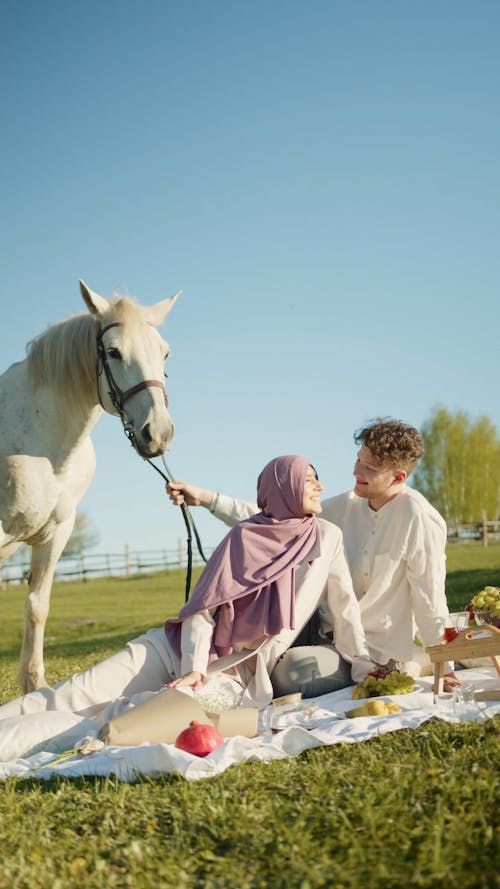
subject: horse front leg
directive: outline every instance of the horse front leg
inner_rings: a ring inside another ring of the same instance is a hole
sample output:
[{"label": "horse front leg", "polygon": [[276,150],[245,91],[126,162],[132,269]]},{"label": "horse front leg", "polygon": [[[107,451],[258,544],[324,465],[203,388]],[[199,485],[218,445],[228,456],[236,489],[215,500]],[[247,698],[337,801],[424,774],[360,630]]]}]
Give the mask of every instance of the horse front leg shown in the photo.
[{"label": "horse front leg", "polygon": [[57,526],[52,540],[45,543],[33,545],[29,581],[29,590],[25,605],[25,614],[24,631],[18,678],[18,680],[24,694],[46,685],[43,655],[45,627],[49,611],[51,590],[56,566],[74,526],[74,516]]}]

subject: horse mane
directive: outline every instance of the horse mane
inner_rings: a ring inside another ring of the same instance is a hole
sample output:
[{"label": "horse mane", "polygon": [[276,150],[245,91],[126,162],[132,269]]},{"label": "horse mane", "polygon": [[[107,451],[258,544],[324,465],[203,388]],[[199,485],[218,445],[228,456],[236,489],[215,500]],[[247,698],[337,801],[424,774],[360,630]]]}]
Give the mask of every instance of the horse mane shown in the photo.
[{"label": "horse mane", "polygon": [[101,319],[87,313],[79,314],[50,326],[27,344],[28,370],[31,382],[35,388],[49,382],[57,391],[60,398],[70,400],[72,404],[97,398],[97,384],[96,373],[97,359],[96,338],[100,321],[104,327],[115,320],[127,328],[127,332],[133,334],[145,320],[145,310],[129,298],[116,298],[110,304],[110,308]]}]

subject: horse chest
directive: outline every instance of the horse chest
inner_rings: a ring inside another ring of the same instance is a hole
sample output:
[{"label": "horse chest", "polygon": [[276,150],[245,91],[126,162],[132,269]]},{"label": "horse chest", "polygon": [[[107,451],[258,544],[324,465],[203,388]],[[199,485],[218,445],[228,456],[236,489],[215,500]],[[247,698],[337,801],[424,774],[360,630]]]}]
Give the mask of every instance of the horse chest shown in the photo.
[{"label": "horse chest", "polygon": [[53,528],[67,519],[75,510],[78,502],[90,483],[95,467],[95,460],[90,439],[87,447],[83,447],[58,469],[45,457],[27,454],[14,455],[0,460],[0,518],[4,533],[9,536],[26,540],[40,533],[47,535]]}]

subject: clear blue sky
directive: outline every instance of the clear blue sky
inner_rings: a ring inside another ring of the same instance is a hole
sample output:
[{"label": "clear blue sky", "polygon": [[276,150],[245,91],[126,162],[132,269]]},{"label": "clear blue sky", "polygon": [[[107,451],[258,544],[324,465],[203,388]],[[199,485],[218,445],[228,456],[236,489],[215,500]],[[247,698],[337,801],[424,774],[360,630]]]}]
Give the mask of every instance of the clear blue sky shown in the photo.
[{"label": "clear blue sky", "polygon": [[[419,426],[437,405],[489,417],[500,428],[499,383],[500,331],[500,54],[500,5],[496,0],[411,2],[311,0],[139,0],[3,0],[1,5],[2,161],[2,318],[0,334],[2,369],[23,356],[27,341],[51,323],[83,310],[77,279],[107,297],[116,288],[148,304],[182,289],[183,293],[161,331],[173,348],[168,364],[170,407],[178,429],[168,458],[175,475],[243,497],[254,498],[256,476],[268,459],[281,453],[303,453],[317,465],[328,495],[350,488],[354,455],[353,430],[375,415],[393,415]],[[132,452],[116,420],[105,415],[93,433],[99,468],[82,506],[100,536],[97,552],[173,548],[185,534],[181,517],[165,496],[160,478]],[[201,509],[198,524],[206,547],[217,543],[225,529]]]}]

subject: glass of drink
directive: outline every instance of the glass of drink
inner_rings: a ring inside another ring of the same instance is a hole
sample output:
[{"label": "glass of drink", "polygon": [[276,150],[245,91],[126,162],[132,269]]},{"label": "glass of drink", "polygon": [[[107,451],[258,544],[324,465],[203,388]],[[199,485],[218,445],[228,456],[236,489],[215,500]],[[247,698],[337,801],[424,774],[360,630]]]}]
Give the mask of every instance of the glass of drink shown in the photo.
[{"label": "glass of drink", "polygon": [[444,638],[446,642],[451,642],[457,637],[462,630],[468,628],[469,618],[468,612],[458,612],[450,613],[447,624],[444,630]]},{"label": "glass of drink", "polygon": [[452,693],[443,692],[434,694],[434,705],[436,709],[436,716],[446,721],[454,721],[455,716],[454,713],[454,694]]},{"label": "glass of drink", "polygon": [[307,729],[311,729],[315,727],[315,714],[318,709],[316,702],[311,700],[303,701],[301,692],[287,695],[273,700],[270,709],[267,722],[268,733],[274,734],[292,726],[301,726]]},{"label": "glass of drink", "polygon": [[461,721],[482,721],[485,717],[477,703],[475,697],[475,690],[473,682],[465,682],[455,688],[453,694],[453,707],[455,719]]},{"label": "glass of drink", "polygon": [[458,629],[452,626],[446,626],[444,630],[444,638],[445,642],[451,642],[458,637]]},{"label": "glass of drink", "polygon": [[469,614],[465,611],[460,612],[455,612],[451,614],[453,618],[455,627],[460,631],[468,628],[469,622]]}]

